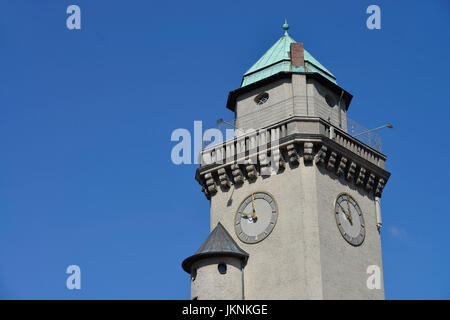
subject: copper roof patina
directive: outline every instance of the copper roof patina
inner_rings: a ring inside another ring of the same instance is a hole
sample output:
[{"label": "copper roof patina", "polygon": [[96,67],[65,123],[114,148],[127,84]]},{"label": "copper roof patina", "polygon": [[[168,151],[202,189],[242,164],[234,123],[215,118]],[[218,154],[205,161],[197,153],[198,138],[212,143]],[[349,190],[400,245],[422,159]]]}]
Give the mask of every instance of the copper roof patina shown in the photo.
[{"label": "copper roof patina", "polygon": [[304,54],[305,66],[297,67],[293,67],[291,64],[290,51],[290,43],[297,43],[288,33],[289,26],[286,21],[282,28],[286,31],[283,36],[245,73],[242,80],[241,87],[243,87],[269,77],[280,72],[296,72],[317,73],[336,84],[336,77],[318,61],[306,50],[304,50]]}]

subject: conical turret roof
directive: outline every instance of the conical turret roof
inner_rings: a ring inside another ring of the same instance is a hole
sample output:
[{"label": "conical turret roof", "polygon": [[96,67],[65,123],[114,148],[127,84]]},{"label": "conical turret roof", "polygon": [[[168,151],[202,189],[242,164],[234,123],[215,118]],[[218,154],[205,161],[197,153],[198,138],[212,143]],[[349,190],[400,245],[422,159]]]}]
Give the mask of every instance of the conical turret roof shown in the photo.
[{"label": "conical turret roof", "polygon": [[204,242],[196,252],[195,254],[189,257],[183,261],[182,266],[185,271],[189,273],[191,272],[191,267],[194,262],[204,258],[218,256],[232,256],[240,258],[245,261],[248,257],[248,254],[240,248],[223,226],[220,221]]}]

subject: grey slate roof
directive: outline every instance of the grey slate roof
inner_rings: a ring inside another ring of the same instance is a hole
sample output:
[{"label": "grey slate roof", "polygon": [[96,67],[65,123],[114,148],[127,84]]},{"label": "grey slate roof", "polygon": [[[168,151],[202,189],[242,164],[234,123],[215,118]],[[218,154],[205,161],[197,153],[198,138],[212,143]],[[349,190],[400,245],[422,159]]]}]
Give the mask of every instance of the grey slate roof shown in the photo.
[{"label": "grey slate roof", "polygon": [[240,258],[244,261],[248,259],[248,254],[240,248],[220,222],[217,225],[204,242],[196,252],[195,254],[189,257],[183,261],[182,266],[186,272],[191,273],[191,267],[194,262],[204,258],[222,256],[230,256]]}]

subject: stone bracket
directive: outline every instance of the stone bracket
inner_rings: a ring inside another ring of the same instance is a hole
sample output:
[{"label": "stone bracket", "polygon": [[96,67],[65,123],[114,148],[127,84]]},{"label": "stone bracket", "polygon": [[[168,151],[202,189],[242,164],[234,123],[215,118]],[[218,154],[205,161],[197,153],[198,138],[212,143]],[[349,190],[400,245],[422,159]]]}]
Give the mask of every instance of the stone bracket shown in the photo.
[{"label": "stone bracket", "polygon": [[342,156],[339,162],[338,167],[336,174],[339,176],[343,175],[345,171],[346,165],[347,167],[347,158],[346,158]]},{"label": "stone bracket", "polygon": [[222,168],[218,170],[219,179],[220,183],[221,186],[225,188],[229,188],[231,186],[231,182],[229,178],[225,169],[226,168]]},{"label": "stone bracket", "polygon": [[366,173],[366,169],[362,167],[361,167],[358,174],[356,181],[356,185],[359,186],[361,186],[363,184],[365,177]]},{"label": "stone bracket", "polygon": [[355,162],[352,161],[347,172],[346,179],[348,182],[353,181],[354,177],[355,177],[356,169],[357,168]]},{"label": "stone bracket", "polygon": [[[292,165],[298,166],[301,158],[297,149],[303,147],[302,155],[304,163],[314,163],[318,166],[322,166],[337,176],[345,178],[348,182],[353,183],[357,186],[363,188],[368,192],[373,192],[376,196],[380,197],[389,175],[381,168],[380,172],[368,164],[362,165],[360,160],[354,161],[352,155],[338,148],[323,143],[319,146],[317,142],[295,142],[283,145],[279,148],[270,149],[256,155],[253,159],[248,158],[243,163],[236,162],[223,165],[217,169],[208,171],[203,175],[197,170],[197,179],[202,186],[202,190],[209,199],[218,192],[218,186],[225,189],[230,188],[233,184],[238,185],[242,185],[246,179],[251,180],[256,180],[258,175],[265,176],[269,176],[280,170],[285,168],[286,160]],[[320,148],[315,156],[314,154],[314,147]]]},{"label": "stone bracket", "polygon": [[213,177],[211,173],[208,173],[204,175],[205,183],[205,188],[206,190],[209,195],[213,195],[217,193],[217,188]]},{"label": "stone bracket", "polygon": [[327,166],[326,165],[327,170],[332,171],[335,169],[335,165],[337,156],[336,152],[332,151],[329,156]]},{"label": "stone bracket", "polygon": [[287,150],[288,159],[292,166],[293,165],[298,165],[299,163],[299,156],[294,144],[288,144],[286,148]]},{"label": "stone bracket", "polygon": [[249,179],[254,180],[257,178],[257,174],[256,170],[255,165],[248,161],[247,162],[246,166],[245,164],[245,169],[248,177]]},{"label": "stone bracket", "polygon": [[243,184],[244,180],[244,176],[238,164],[235,164],[231,165],[231,170],[233,178],[235,184],[239,185]]},{"label": "stone bracket", "polygon": [[313,159],[314,159],[313,150],[314,144],[310,142],[305,142],[304,145],[304,163],[312,163]]},{"label": "stone bracket", "polygon": [[325,164],[325,160],[327,152],[327,147],[323,145],[322,145],[317,155],[316,161],[315,161],[317,165],[323,165]]}]

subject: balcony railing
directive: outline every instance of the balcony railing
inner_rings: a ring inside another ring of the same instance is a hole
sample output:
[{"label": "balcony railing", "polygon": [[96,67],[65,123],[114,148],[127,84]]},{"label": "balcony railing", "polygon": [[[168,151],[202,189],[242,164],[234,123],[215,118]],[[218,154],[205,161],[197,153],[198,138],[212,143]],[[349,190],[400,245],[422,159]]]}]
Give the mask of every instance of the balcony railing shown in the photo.
[{"label": "balcony railing", "polygon": [[[380,136],[375,132],[366,132],[370,130],[356,121],[347,116],[347,133],[366,145],[375,150],[381,153],[382,151],[382,145]],[[210,129],[216,129],[220,131],[223,137],[223,141],[218,141],[206,142],[203,147],[211,147],[235,138],[234,130],[235,130],[235,120],[227,120],[217,124],[216,126],[210,127]]]},{"label": "balcony railing", "polygon": [[382,152],[382,148],[381,139],[377,133],[372,131],[368,133],[369,129],[363,126],[359,123],[352,119],[347,116],[347,133],[359,140],[373,149],[377,150],[378,152]]}]

